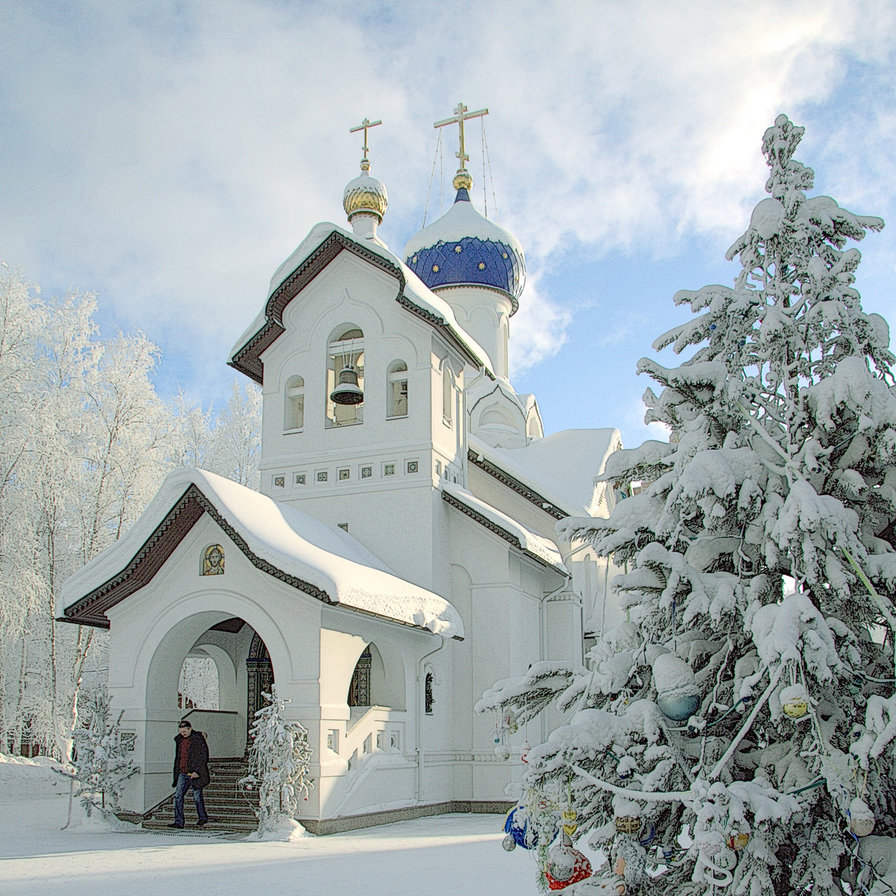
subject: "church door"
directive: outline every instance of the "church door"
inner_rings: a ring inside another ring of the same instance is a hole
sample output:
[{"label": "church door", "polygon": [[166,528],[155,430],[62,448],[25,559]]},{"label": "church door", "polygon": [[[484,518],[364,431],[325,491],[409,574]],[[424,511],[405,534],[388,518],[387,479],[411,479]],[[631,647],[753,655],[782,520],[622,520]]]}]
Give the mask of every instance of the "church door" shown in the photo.
[{"label": "church door", "polygon": [[262,694],[270,694],[274,681],[272,664],[266,645],[256,632],[251,643],[247,665],[248,679],[247,702],[247,749],[250,742],[249,732],[255,720],[255,713],[268,703]]}]

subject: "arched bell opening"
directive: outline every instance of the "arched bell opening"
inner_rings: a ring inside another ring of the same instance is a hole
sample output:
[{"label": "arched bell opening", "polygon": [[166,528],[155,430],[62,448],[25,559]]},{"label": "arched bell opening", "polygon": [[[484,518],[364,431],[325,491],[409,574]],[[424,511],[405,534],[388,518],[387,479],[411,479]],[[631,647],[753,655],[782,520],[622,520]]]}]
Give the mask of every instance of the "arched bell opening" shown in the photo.
[{"label": "arched bell opening", "polygon": [[351,324],[346,324],[334,329],[328,341],[326,390],[327,388],[326,427],[357,424],[363,422],[364,384],[364,335],[361,329]]}]

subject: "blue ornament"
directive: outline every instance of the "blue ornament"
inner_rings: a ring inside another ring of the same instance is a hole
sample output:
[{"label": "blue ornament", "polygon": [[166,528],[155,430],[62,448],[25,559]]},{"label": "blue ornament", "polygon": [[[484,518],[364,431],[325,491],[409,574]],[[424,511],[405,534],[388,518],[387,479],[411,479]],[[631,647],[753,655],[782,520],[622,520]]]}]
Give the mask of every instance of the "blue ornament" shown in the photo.
[{"label": "blue ornament", "polygon": [[527,849],[534,847],[537,843],[538,838],[534,827],[529,834],[528,818],[524,806],[517,806],[508,813],[504,826],[504,830],[512,839],[515,844]]},{"label": "blue ornament", "polygon": [[662,713],[672,721],[687,721],[699,708],[701,698],[697,695],[681,694],[672,696],[659,695],[657,699],[657,704]]}]

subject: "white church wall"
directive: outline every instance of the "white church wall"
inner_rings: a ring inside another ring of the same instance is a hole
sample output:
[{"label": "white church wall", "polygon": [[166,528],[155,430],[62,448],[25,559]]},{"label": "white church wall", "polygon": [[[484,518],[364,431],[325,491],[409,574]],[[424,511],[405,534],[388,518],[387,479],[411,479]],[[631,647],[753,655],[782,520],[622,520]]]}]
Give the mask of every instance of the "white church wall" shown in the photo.
[{"label": "white church wall", "polygon": [[[499,680],[524,673],[529,664],[542,659],[542,635],[541,600],[550,582],[555,589],[563,581],[562,577],[523,557],[502,538],[456,511],[451,511],[452,601],[463,618],[470,644],[452,646],[454,693],[452,746],[465,752],[471,758],[457,763],[453,776],[455,791],[477,800],[507,800],[505,789],[519,760],[518,749],[513,751],[509,760],[501,760],[495,754],[495,721],[493,717],[474,714],[472,708],[483,692]],[[523,734],[513,739],[521,742]]]}]

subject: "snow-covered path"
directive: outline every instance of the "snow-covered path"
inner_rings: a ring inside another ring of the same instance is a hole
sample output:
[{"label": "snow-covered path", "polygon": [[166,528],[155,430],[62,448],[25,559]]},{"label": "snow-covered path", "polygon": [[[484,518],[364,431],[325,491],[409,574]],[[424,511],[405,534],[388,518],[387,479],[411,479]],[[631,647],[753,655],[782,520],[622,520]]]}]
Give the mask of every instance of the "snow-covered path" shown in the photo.
[{"label": "snow-covered path", "polygon": [[[248,842],[217,839],[199,832],[160,834],[136,831],[118,832],[82,826],[62,831],[69,803],[63,785],[55,788],[39,773],[28,784],[20,778],[13,783],[0,774],[0,895],[5,896],[155,896],[177,893],[217,896],[240,896],[257,891],[272,896],[283,894],[323,894],[327,896],[465,896],[478,890],[495,896],[537,894],[533,858],[519,850],[509,854],[501,848],[503,818],[483,815],[446,815],[326,837],[304,837],[295,842]],[[12,771],[7,763],[1,763],[0,770]]]}]

